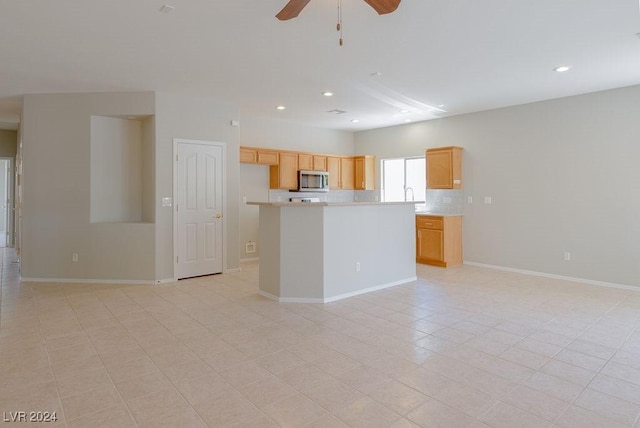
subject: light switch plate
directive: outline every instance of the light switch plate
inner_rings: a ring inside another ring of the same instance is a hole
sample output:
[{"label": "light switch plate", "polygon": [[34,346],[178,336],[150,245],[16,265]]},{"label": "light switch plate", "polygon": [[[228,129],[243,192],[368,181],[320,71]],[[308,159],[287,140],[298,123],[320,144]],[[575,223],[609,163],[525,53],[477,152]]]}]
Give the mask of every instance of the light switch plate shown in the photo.
[{"label": "light switch plate", "polygon": [[172,205],[172,198],[170,197],[163,197],[162,200],[162,206],[165,207],[171,207]]},{"label": "light switch plate", "polygon": [[484,199],[484,203],[487,204],[492,204],[492,197],[488,196],[485,196]]}]

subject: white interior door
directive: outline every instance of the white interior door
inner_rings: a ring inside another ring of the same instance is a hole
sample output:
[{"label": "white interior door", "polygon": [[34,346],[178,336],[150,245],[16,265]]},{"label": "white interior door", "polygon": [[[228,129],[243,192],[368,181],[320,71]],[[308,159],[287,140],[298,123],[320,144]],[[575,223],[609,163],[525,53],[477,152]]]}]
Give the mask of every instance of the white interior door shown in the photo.
[{"label": "white interior door", "polygon": [[178,142],[177,147],[177,203],[176,207],[178,251],[176,269],[176,278],[183,278],[213,274],[222,272],[223,197],[222,193],[223,167],[223,154],[221,145]]}]

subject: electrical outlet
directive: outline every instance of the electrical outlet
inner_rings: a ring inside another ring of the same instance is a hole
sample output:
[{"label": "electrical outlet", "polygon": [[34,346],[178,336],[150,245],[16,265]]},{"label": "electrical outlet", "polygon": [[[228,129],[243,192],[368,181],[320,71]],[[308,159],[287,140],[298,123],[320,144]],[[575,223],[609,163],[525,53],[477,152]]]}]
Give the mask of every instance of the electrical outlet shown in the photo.
[{"label": "electrical outlet", "polygon": [[564,252],[564,261],[570,261],[571,259],[571,253],[569,252]]},{"label": "electrical outlet", "polygon": [[355,268],[356,270],[356,272],[360,272],[361,267],[360,262],[356,262]]},{"label": "electrical outlet", "polygon": [[72,256],[72,262],[78,262],[78,255],[77,253],[73,253]]},{"label": "electrical outlet", "polygon": [[249,254],[250,253],[255,253],[256,249],[256,245],[255,242],[251,241],[245,243],[245,253]]},{"label": "electrical outlet", "polygon": [[485,196],[484,199],[484,204],[492,204],[492,197],[488,196]]},{"label": "electrical outlet", "polygon": [[468,196],[467,198],[467,202],[468,204],[472,204],[473,202],[473,198],[472,196]]}]

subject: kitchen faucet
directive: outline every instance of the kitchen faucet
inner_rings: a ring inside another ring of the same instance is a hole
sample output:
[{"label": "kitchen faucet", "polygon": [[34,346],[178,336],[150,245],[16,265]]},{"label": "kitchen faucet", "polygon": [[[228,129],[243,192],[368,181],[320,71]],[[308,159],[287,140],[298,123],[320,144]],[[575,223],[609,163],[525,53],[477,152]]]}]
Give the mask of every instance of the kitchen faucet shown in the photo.
[{"label": "kitchen faucet", "polygon": [[407,201],[407,193],[410,189],[411,193],[411,201],[414,201],[414,190],[410,187],[405,187],[405,201]]}]

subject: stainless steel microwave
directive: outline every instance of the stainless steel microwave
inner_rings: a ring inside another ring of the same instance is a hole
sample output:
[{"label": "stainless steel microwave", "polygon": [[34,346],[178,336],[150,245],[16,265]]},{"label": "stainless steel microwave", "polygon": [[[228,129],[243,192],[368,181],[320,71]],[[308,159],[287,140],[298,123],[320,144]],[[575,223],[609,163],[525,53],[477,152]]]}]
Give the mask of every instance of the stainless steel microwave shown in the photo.
[{"label": "stainless steel microwave", "polygon": [[300,170],[298,173],[298,191],[303,192],[329,192],[329,176],[328,172],[318,171],[310,171]]}]

